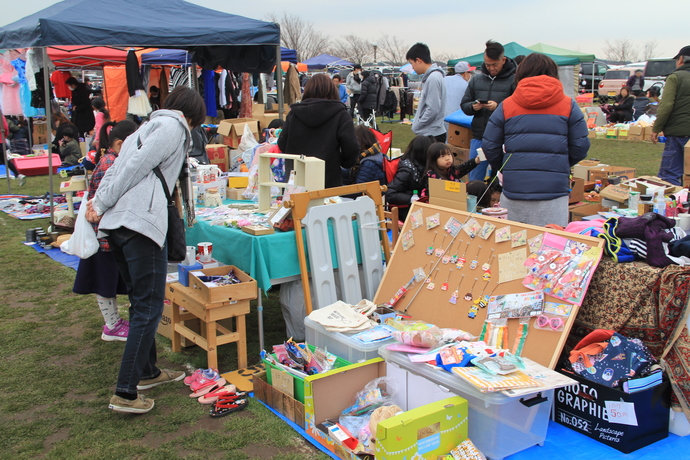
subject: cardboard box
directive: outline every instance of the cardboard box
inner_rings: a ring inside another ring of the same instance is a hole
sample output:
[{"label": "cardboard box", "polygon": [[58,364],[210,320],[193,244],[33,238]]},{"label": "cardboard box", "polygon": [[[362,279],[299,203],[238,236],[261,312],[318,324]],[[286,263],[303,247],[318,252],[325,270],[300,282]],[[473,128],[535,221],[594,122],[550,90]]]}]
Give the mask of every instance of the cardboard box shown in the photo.
[{"label": "cardboard box", "polygon": [[594,215],[601,211],[605,211],[605,208],[598,203],[584,203],[582,204],[577,204],[569,206],[570,216],[570,221],[581,221],[585,217],[589,216]]},{"label": "cardboard box", "polygon": [[228,188],[241,188],[245,189],[248,185],[249,181],[249,173],[237,172],[229,173],[228,182]]},{"label": "cardboard box", "polygon": [[305,431],[315,440],[331,452],[336,452],[340,458],[351,460],[359,460],[352,453],[347,451],[341,445],[336,445],[327,432],[318,427],[326,420],[337,420],[344,409],[352,405],[356,393],[362,390],[367,383],[377,378],[386,376],[386,363],[380,358],[339,368],[324,373],[305,377],[304,391]]},{"label": "cardboard box", "polygon": [[34,121],[32,125],[32,132],[33,144],[46,144],[48,141],[47,130],[47,126],[45,121]]},{"label": "cardboard box", "polygon": [[588,181],[592,181],[601,180],[603,184],[607,183],[607,178],[612,175],[619,176],[623,180],[627,180],[635,177],[636,170],[635,168],[614,166],[605,166],[588,169]]},{"label": "cardboard box", "polygon": [[304,404],[278,389],[267,382],[266,372],[262,372],[254,375],[252,379],[254,387],[254,397],[261,401],[295,423],[300,426],[304,426],[305,420]]},{"label": "cardboard box", "polygon": [[620,126],[618,129],[618,139],[621,140],[626,140],[628,139],[629,131],[629,125],[624,125],[626,126]]},{"label": "cardboard box", "polygon": [[267,235],[275,233],[273,227],[268,227],[260,225],[253,225],[249,226],[241,227],[243,232],[256,236]]},{"label": "cardboard box", "polygon": [[246,127],[247,125],[258,142],[259,138],[259,120],[252,118],[238,118],[234,119],[230,119],[222,120],[218,126],[217,132],[224,137],[224,144],[229,146],[232,148],[237,148],[244,132],[245,125]]},{"label": "cardboard box", "polygon": [[470,147],[470,142],[473,137],[472,130],[467,128],[462,127],[451,123],[448,128],[447,143],[455,146],[467,149],[471,148]]},{"label": "cardboard box", "polygon": [[[157,333],[171,340],[173,339],[172,310],[172,302],[166,298],[164,304],[163,312],[158,326]],[[187,327],[196,333],[201,333],[201,321],[193,315],[181,309],[180,315],[182,321],[183,320],[186,327]],[[194,346],[195,344],[181,335],[181,346],[184,347]],[[166,297],[168,291],[166,288]]]},{"label": "cardboard box", "polygon": [[[257,293],[257,284],[255,280],[238,268],[232,265],[220,267],[196,271],[190,273],[190,287],[196,290],[202,299],[209,303],[256,299]],[[215,275],[220,276],[228,274],[231,269],[242,282],[238,284],[209,287],[196,276],[200,273],[204,275]]]},{"label": "cardboard box", "polygon": [[455,447],[467,439],[468,425],[468,401],[459,396],[455,396],[411,410],[382,421],[378,423],[376,435],[376,458],[391,460],[405,460],[409,458],[425,458],[434,459],[441,455],[447,454]]},{"label": "cardboard box", "polygon": [[639,177],[622,182],[621,186],[629,188],[638,191],[642,194],[646,194],[649,187],[650,188],[662,188],[664,195],[667,195],[679,192],[682,188],[682,187],[674,185],[655,176],[641,176]]},{"label": "cardboard box", "polygon": [[244,196],[242,194],[247,189],[245,188],[230,188],[226,190],[227,199],[234,200],[245,200]]},{"label": "cardboard box", "polygon": [[644,140],[647,128],[640,125],[634,124],[630,125],[628,135],[628,140],[640,141]]},{"label": "cardboard box", "polygon": [[645,131],[644,140],[647,141],[652,142],[654,133],[652,131],[651,127],[647,127]]},{"label": "cardboard box", "polygon": [[614,127],[610,127],[606,129],[605,133],[605,137],[608,139],[617,139],[618,137],[618,128]]},{"label": "cardboard box", "polygon": [[469,160],[470,154],[470,148],[463,148],[455,146],[451,144],[446,144],[453,154],[455,158],[454,159],[454,165],[459,165]]},{"label": "cardboard box", "polygon": [[584,160],[574,165],[572,169],[573,177],[580,178],[588,181],[588,171],[593,168],[599,166],[599,161]]},{"label": "cardboard box", "polygon": [[686,174],[690,174],[690,141],[685,145],[684,150],[684,173]]},{"label": "cardboard box", "polygon": [[629,394],[585,379],[578,375],[566,374],[576,380],[579,384],[557,389],[554,406],[554,420],[559,423],[627,454],[667,437],[669,424],[669,414],[668,407],[670,391],[662,385],[641,392]]},{"label": "cardboard box", "polygon": [[683,187],[686,188],[690,188],[690,175],[686,174],[684,174],[683,179]]},{"label": "cardboard box", "polygon": [[230,164],[229,149],[227,145],[221,144],[207,144],[206,147],[206,152],[209,159],[210,163],[216,165],[224,172],[228,172]]},{"label": "cardboard box", "polygon": [[602,189],[599,196],[617,202],[619,205],[624,203],[628,200],[629,196],[629,189],[618,185],[609,185]]},{"label": "cardboard box", "polygon": [[596,130],[592,129],[591,128],[588,132],[588,138],[593,139],[597,138],[596,137]]},{"label": "cardboard box", "polygon": [[465,211],[467,210],[467,196],[465,184],[461,182],[447,181],[436,179],[429,179],[429,203],[434,205],[443,206],[443,207]]},{"label": "cardboard box", "polygon": [[583,178],[573,177],[570,182],[570,186],[571,190],[569,196],[569,202],[570,204],[574,203],[578,203],[584,199],[584,182],[585,182]]}]

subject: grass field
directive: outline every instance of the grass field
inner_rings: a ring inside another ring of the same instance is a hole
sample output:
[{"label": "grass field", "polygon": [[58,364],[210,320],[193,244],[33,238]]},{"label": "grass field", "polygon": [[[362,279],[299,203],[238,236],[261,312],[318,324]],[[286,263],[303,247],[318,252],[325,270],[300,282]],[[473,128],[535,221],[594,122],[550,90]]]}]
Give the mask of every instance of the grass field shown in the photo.
[{"label": "grass field", "polygon": [[[220,419],[210,419],[207,409],[188,397],[189,391],[179,383],[145,392],[156,400],[156,408],[149,414],[137,416],[118,414],[107,409],[107,402],[113,390],[124,343],[104,343],[100,338],[102,319],[93,296],[82,296],[71,293],[75,272],[22,244],[27,228],[49,225],[46,220],[20,221],[0,212],[0,371],[3,393],[0,403],[0,458],[25,459],[43,458],[52,459],[210,459],[275,459],[288,460],[325,458],[255,400],[246,411]],[[639,174],[656,174],[663,146],[646,143],[609,140],[593,140],[589,156],[613,165],[636,167]],[[160,363],[166,367],[191,370],[205,365],[205,353],[197,348],[189,348],[180,353],[171,353],[169,340],[158,336]],[[287,338],[275,289],[263,302],[267,347],[282,342]],[[259,361],[256,307],[253,303],[247,326],[250,365]],[[24,188],[13,187],[14,194],[43,195],[48,189],[48,177],[28,177]],[[382,124],[381,130],[394,130],[393,145],[404,150],[413,136],[408,125]],[[235,345],[219,347],[220,370],[225,371],[236,369]]]}]

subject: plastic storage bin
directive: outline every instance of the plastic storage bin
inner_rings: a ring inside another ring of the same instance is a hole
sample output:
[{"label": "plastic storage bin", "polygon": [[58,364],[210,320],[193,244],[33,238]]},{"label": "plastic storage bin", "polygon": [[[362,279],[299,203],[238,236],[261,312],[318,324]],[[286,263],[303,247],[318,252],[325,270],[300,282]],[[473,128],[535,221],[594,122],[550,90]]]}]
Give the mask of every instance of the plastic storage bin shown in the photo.
[{"label": "plastic storage bin", "polygon": [[378,349],[383,345],[393,343],[394,339],[367,344],[355,339],[349,334],[328,331],[320,324],[306,317],[304,321],[305,327],[306,343],[322,348],[337,356],[341,357],[352,363],[360,362],[379,357]]},{"label": "plastic storage bin", "polygon": [[[547,433],[554,392],[552,389],[521,397],[510,397],[500,393],[483,393],[457,376],[421,363],[411,363],[406,354],[390,351],[381,346],[379,353],[389,366],[396,367],[407,372],[407,410],[413,409],[429,402],[429,398],[438,400],[448,397],[450,392],[468,400],[469,437],[481,452],[492,460],[499,460],[535,445],[543,445]],[[396,389],[402,385],[398,376]]]},{"label": "plastic storage bin", "polygon": [[[291,374],[293,378],[294,390],[294,399],[304,404],[304,378]],[[268,383],[272,385],[272,378],[271,369],[277,369],[283,372],[288,372],[283,369],[270,363],[266,359],[261,359],[266,369],[266,379]],[[338,368],[348,366],[352,363],[336,355],[336,360],[333,368]],[[308,344],[309,349],[313,351],[316,347],[312,344]],[[275,354],[271,355],[275,358]]]}]

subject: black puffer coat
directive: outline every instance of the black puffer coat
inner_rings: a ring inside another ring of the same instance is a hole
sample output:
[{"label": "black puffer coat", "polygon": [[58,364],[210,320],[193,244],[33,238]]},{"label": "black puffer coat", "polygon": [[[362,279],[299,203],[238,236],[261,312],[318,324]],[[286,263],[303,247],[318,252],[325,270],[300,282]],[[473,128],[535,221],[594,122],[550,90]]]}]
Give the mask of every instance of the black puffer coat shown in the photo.
[{"label": "black puffer coat", "polygon": [[291,105],[278,141],[278,145],[282,152],[293,154],[301,154],[318,158],[325,160],[325,188],[342,186],[341,166],[347,168],[353,167],[360,152],[352,120],[345,105],[340,101],[310,98]]},{"label": "black puffer coat", "polygon": [[514,79],[515,71],[517,67],[513,59],[506,57],[506,61],[500,73],[495,77],[490,76],[485,64],[482,64],[481,73],[473,76],[470,80],[467,88],[461,102],[461,108],[465,114],[474,116],[472,123],[473,138],[481,140],[487,125],[489,119],[493,112],[485,108],[475,111],[472,107],[475,100],[492,100],[499,104],[513,93],[515,89]]},{"label": "black puffer coat", "polygon": [[72,121],[77,127],[79,134],[86,133],[92,130],[95,125],[95,118],[90,99],[90,90],[83,84],[79,84],[72,93]]},{"label": "black puffer coat", "polygon": [[362,108],[371,109],[376,109],[378,96],[378,85],[377,80],[374,74],[370,74],[361,84],[361,90],[359,102]]}]

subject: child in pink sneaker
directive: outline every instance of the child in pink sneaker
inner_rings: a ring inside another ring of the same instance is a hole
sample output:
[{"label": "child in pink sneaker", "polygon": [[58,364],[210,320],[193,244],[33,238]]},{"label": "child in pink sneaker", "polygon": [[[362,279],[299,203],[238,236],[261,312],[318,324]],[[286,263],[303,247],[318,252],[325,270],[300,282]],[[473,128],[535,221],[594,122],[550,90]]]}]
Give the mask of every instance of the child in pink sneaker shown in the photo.
[{"label": "child in pink sneaker", "polygon": [[[126,287],[110,249],[107,239],[103,238],[99,240],[99,250],[90,258],[81,260],[77,272],[73,292],[80,294],[96,294],[96,298],[105,322],[101,337],[105,341],[127,341],[129,329],[129,322],[120,317],[117,304],[117,295],[127,295]],[[94,160],[97,164],[88,187],[88,196],[83,203],[94,196],[103,177],[108,169],[116,159],[123,141],[137,129],[136,123],[126,120],[119,123],[109,122],[103,125],[99,134],[99,149]],[[97,234],[99,225],[92,224]]]}]

